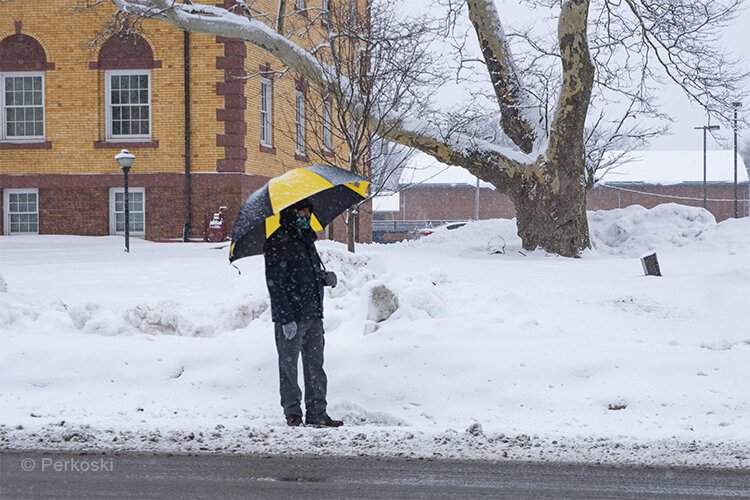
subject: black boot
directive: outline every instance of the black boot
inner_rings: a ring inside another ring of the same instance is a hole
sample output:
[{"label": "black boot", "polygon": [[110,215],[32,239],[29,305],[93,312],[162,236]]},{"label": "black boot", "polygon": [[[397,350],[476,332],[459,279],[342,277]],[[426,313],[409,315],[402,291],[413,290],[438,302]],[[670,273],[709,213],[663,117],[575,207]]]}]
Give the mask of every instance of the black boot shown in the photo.
[{"label": "black boot", "polygon": [[297,427],[301,425],[302,423],[302,417],[298,415],[293,415],[286,417],[287,426],[293,427]]},{"label": "black boot", "polygon": [[321,419],[312,420],[310,419],[306,419],[306,424],[315,427],[339,427],[344,425],[344,422],[340,420],[333,420],[330,416],[326,415]]}]

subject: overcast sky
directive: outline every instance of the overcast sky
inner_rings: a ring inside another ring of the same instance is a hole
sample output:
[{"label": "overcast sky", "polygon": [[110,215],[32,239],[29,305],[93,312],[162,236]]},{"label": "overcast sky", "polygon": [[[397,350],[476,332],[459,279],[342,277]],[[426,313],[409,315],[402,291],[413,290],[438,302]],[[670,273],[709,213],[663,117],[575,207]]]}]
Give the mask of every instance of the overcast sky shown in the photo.
[{"label": "overcast sky", "polygon": [[[662,109],[673,116],[676,121],[672,126],[672,135],[660,138],[652,141],[652,149],[703,149],[702,131],[693,128],[706,124],[707,117],[704,111],[690,104],[684,94],[674,87],[665,92],[662,98],[664,105]],[[750,26],[750,1],[744,0],[745,9],[730,28],[724,33],[725,46],[735,55],[742,58],[745,71],[750,68],[750,37],[748,33]],[[707,142],[708,149],[732,148],[733,142],[733,134],[731,129],[722,125],[722,129],[716,133],[716,139],[723,142],[721,146],[710,136]],[[744,102],[740,116],[750,117],[750,102]],[[739,140],[746,139],[750,135],[750,131],[746,128],[739,132]]]}]

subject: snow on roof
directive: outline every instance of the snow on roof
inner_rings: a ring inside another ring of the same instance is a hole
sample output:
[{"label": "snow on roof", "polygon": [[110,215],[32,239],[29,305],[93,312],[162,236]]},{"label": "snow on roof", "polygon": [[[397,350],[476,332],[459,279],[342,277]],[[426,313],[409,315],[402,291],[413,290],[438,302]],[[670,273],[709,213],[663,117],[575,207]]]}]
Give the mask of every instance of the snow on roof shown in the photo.
[{"label": "snow on roof", "polygon": [[398,192],[393,194],[383,195],[378,195],[373,197],[373,211],[400,211],[400,196]]},{"label": "snow on roof", "polygon": [[[626,154],[624,158],[627,162],[609,170],[602,175],[600,182],[605,183],[636,182],[667,185],[688,182],[703,182],[703,150],[681,151],[634,151]],[[708,182],[734,182],[734,154],[732,150],[712,150],[706,152],[706,170]],[[744,182],[748,180],[748,174],[743,161],[738,155],[737,160],[738,182]],[[611,152],[612,156],[619,152]]]},{"label": "snow on roof", "polygon": [[[477,178],[467,170],[461,167],[448,165],[437,160],[435,158],[424,153],[419,152],[412,157],[404,168],[400,178],[400,184],[404,185],[427,184],[443,184],[476,186]],[[480,187],[494,189],[494,186],[484,181],[479,182]]]}]

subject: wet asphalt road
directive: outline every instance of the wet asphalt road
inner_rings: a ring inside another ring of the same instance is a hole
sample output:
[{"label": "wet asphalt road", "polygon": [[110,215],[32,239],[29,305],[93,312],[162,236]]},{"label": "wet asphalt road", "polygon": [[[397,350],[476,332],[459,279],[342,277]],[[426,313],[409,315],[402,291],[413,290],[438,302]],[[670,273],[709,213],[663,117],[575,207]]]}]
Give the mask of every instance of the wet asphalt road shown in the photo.
[{"label": "wet asphalt road", "polygon": [[750,471],[589,466],[541,463],[377,459],[371,458],[296,457],[249,455],[162,455],[130,454],[108,455],[35,452],[0,453],[0,499],[101,498],[260,498],[264,499],[315,498],[510,498],[514,499],[547,498],[561,499],[654,498],[664,499],[707,498],[750,498]]}]

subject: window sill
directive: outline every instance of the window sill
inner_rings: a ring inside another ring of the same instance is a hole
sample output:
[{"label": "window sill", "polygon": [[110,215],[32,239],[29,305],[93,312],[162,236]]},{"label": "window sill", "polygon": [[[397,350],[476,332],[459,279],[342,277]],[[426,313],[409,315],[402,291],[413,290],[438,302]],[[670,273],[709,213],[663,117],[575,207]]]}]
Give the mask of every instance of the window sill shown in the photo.
[{"label": "window sill", "polygon": [[133,149],[140,148],[159,148],[159,140],[137,141],[130,140],[132,141],[95,141],[92,146],[96,149],[125,149],[129,148]]},{"label": "window sill", "polygon": [[323,149],[322,154],[325,157],[334,157],[335,155],[333,151],[325,149]]},{"label": "window sill", "polygon": [[41,142],[0,142],[0,149],[52,149],[52,141],[43,141]]},{"label": "window sill", "polygon": [[297,152],[295,152],[295,159],[298,161],[304,162],[308,162],[309,164],[309,158],[307,154],[301,154]]},{"label": "window sill", "polygon": [[260,152],[262,152],[275,155],[277,151],[275,147],[263,145],[264,144],[260,144],[259,148]]}]

